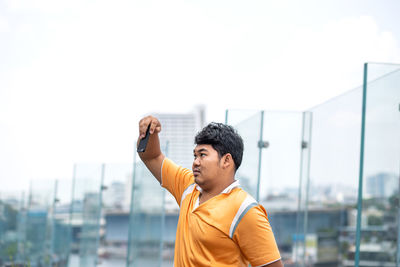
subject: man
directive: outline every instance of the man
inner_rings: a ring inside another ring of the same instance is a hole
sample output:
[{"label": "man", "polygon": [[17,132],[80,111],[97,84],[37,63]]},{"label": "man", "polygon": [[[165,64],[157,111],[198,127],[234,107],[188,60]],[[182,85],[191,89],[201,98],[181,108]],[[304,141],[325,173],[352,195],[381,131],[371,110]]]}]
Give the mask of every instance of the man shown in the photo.
[{"label": "man", "polygon": [[175,267],[224,267],[233,266],[247,267],[249,263],[253,266],[283,267],[279,252],[264,208],[255,201],[252,197],[239,187],[239,183],[234,179],[235,173],[241,163],[243,152],[243,141],[231,126],[218,123],[211,123],[196,135],[195,140],[194,159],[191,171],[175,164],[161,153],[158,134],[161,130],[161,125],[158,119],[152,116],[148,116],[139,121],[139,137],[138,142],[144,137],[147,129],[150,124],[150,135],[146,151],[138,154],[142,160],[155,177],[175,198],[180,207],[180,212],[177,229],[175,248],[174,263]]}]

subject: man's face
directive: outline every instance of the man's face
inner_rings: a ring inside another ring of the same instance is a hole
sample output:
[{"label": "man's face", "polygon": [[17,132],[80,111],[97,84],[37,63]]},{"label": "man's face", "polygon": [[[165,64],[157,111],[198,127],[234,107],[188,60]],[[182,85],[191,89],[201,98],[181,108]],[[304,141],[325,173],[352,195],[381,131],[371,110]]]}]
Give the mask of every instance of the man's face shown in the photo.
[{"label": "man's face", "polygon": [[218,180],[219,172],[221,168],[220,163],[220,158],[217,151],[210,145],[196,145],[194,152],[194,159],[192,167],[193,172],[196,183],[201,187],[206,190],[214,185]]}]

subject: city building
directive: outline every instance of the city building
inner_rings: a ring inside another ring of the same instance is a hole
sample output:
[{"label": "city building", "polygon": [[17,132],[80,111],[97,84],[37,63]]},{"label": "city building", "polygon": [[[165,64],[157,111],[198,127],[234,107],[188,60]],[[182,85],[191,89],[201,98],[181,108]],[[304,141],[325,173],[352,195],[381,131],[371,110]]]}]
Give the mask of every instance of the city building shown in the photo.
[{"label": "city building", "polygon": [[[160,142],[164,153],[177,164],[187,168],[191,169],[193,160],[194,138],[197,132],[205,126],[205,110],[204,106],[198,106],[193,112],[187,113],[160,113],[152,114],[160,120],[162,126],[162,130],[160,134]],[[165,195],[165,208],[168,213],[178,213],[178,206],[174,198],[169,193]]]},{"label": "city building", "polygon": [[[162,130],[160,134],[160,138],[161,146],[169,151],[164,151],[174,162],[186,168],[191,169],[193,159],[194,137],[199,130],[205,125],[205,109],[203,106],[199,106],[195,111],[188,113],[157,113],[153,115],[160,120],[162,126]],[[168,148],[166,147],[168,143]]]},{"label": "city building", "polygon": [[378,173],[378,174],[371,176],[367,177],[366,184],[366,189],[367,197],[374,198],[387,198],[399,191],[399,178],[398,176],[397,178],[395,174],[385,173]]}]

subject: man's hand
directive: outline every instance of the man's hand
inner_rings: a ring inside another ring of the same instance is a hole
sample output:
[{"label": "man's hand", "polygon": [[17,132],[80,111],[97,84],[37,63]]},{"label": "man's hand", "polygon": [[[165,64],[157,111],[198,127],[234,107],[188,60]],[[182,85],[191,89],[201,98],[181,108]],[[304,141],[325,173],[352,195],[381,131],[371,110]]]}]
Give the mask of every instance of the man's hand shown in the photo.
[{"label": "man's hand", "polygon": [[157,133],[159,133],[161,130],[161,124],[158,119],[152,116],[147,116],[140,120],[139,125],[139,139],[140,139],[144,138],[149,124],[150,124],[150,134]]},{"label": "man's hand", "polygon": [[161,169],[162,163],[165,157],[162,153],[160,148],[160,144],[158,134],[161,130],[161,124],[158,119],[152,116],[147,116],[140,120],[139,125],[139,137],[137,142],[137,146],[141,139],[145,137],[148,126],[150,125],[149,134],[150,132],[149,140],[147,144],[146,152],[140,152],[139,155],[141,159],[145,164],[146,166],[160,183],[162,183],[161,178]]}]

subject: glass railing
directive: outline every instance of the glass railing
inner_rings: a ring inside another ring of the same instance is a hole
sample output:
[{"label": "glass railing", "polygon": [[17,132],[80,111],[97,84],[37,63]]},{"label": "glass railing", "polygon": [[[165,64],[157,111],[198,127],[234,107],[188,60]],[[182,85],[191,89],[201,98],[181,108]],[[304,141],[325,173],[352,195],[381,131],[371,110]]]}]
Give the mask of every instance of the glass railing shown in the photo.
[{"label": "glass railing", "polygon": [[362,91],[360,87],[309,110],[312,117],[310,158],[308,186],[306,193],[306,212],[304,218],[304,255],[298,258],[304,260],[304,265],[342,265],[344,261],[350,257],[351,251],[355,244],[355,220],[357,213],[357,197],[359,162],[361,115],[361,103]]},{"label": "glass railing", "polygon": [[299,174],[301,165],[302,139],[302,121],[303,117],[301,112],[280,112],[264,111],[263,142],[267,145],[263,150],[261,165],[260,203],[266,208],[271,225],[281,254],[282,260],[286,263],[292,261],[292,257],[296,232],[297,223],[296,218],[299,205]]},{"label": "glass railing", "polygon": [[19,249],[23,241],[23,236],[21,236],[22,231],[21,230],[23,223],[23,219],[27,217],[21,215],[25,213],[25,203],[26,199],[25,194],[21,193],[13,194],[5,196],[2,193],[0,201],[0,266],[6,265],[10,265],[18,263],[22,263],[21,249]]},{"label": "glass railing", "polygon": [[243,161],[236,175],[241,184],[242,188],[254,196],[266,209],[284,262],[292,262],[292,256],[294,249],[294,242],[296,235],[298,202],[299,198],[299,179],[302,138],[302,121],[303,117],[301,112],[285,112],[238,110],[228,110],[226,120],[228,124],[232,124],[244,140],[244,150]]},{"label": "glass railing", "polygon": [[76,252],[71,256],[69,266],[78,266],[85,267],[96,266],[98,263],[98,249],[100,236],[101,214],[101,208],[104,172],[105,168],[104,164],[81,164],[75,165],[74,174],[74,185],[71,220],[73,232],[72,241],[72,252]]},{"label": "glass railing", "polygon": [[98,245],[101,233],[100,229],[101,203],[101,191],[102,165],[77,165],[74,180],[35,180],[31,182],[29,193],[9,196],[0,193],[0,266],[56,266],[60,267],[71,266],[93,266],[97,265]]},{"label": "glass railing", "polygon": [[21,194],[21,197],[10,196],[0,199],[0,266],[68,266],[69,255],[70,251],[71,231],[70,218],[71,188],[72,185],[70,180],[66,181],[48,180],[46,181],[36,180],[31,183],[29,192],[25,198],[25,194]]},{"label": "glass railing", "polygon": [[[259,199],[258,191],[260,180],[260,160],[262,133],[262,122],[264,113],[259,111],[247,118],[243,118],[242,120],[237,120],[238,122],[235,126],[235,128],[242,137],[245,149],[244,148],[242,163],[235,176],[237,180],[239,180],[241,187],[243,188],[256,199]],[[229,125],[231,120],[235,120],[235,111],[227,111],[228,116],[227,121]]]},{"label": "glass railing", "polygon": [[71,211],[72,211],[71,206],[73,187],[73,182],[70,178],[69,180],[63,179],[65,180],[56,180],[56,189],[54,202],[53,207],[52,217],[50,221],[51,225],[51,246],[52,264],[60,267],[64,267],[68,266],[72,239]]},{"label": "glass railing", "polygon": [[[266,208],[285,266],[400,266],[400,196],[400,66],[391,64],[365,64],[364,85],[303,112],[284,112],[249,110],[227,110],[225,121],[235,127],[243,139],[245,147],[242,164],[236,175],[242,187]],[[85,164],[75,165],[74,180],[43,182],[33,181],[30,192],[13,198],[0,197],[0,266],[94,266],[113,258],[111,266],[173,266],[174,245],[178,215],[177,205],[151,174],[142,162],[135,159],[133,164]],[[164,154],[168,154],[167,144],[162,144]]]},{"label": "glass railing", "polygon": [[[290,266],[294,263],[298,266],[304,265],[306,260],[305,256],[306,250],[306,236],[308,221],[308,202],[309,176],[312,138],[312,112],[303,112],[301,122],[301,138],[298,144],[298,146],[301,151],[299,161],[299,174],[298,193],[296,201],[297,207],[297,211],[295,216],[295,220],[290,220],[295,222],[295,230],[291,240],[287,241],[289,250],[287,255],[282,255],[282,258],[285,263]],[[289,255],[290,248],[292,252],[291,258]],[[282,227],[284,232],[286,227]]]},{"label": "glass railing", "polygon": [[[362,86],[310,109],[303,113],[265,112],[231,110],[227,111],[227,122],[235,125],[245,142],[245,150],[250,143],[251,156],[249,161],[243,160],[242,171],[250,174],[253,180],[257,175],[257,162],[261,162],[261,179],[258,187],[250,186],[246,189],[254,195],[259,195],[261,203],[266,207],[285,265],[312,266],[325,266],[384,265],[399,264],[400,256],[398,243],[399,229],[399,215],[400,109],[400,66],[389,64],[366,64],[368,70],[365,75],[365,94]],[[261,141],[257,133],[261,128],[263,133],[262,142],[262,155],[258,154],[251,145]],[[364,94],[366,98],[366,109],[363,115],[362,108]],[[360,143],[364,158],[360,169]],[[359,185],[362,185],[362,204],[358,193]],[[263,114],[263,120],[256,118],[257,114]],[[363,119],[365,123],[365,131],[361,132]],[[357,231],[361,237],[357,244]],[[252,120],[257,122],[245,125]],[[360,170],[363,177],[360,181]]]},{"label": "glass railing", "polygon": [[[134,165],[132,189],[132,198],[130,214],[127,266],[150,266],[148,267],[162,266],[164,261],[167,266],[173,262],[173,255],[164,255],[163,250],[165,246],[164,238],[165,220],[165,191],[146,167],[143,162],[139,161]],[[166,149],[162,149],[167,156]],[[171,250],[165,250],[174,253]],[[172,231],[172,229],[167,230]]]},{"label": "glass railing", "polygon": [[[400,65],[368,64],[364,67],[367,82],[364,89],[364,100],[363,133],[362,137],[363,145],[361,162],[362,170],[361,190],[359,207],[362,211],[357,227],[358,245],[355,250],[355,257],[360,266],[399,266],[400,262],[399,230],[400,224],[399,187],[400,165]],[[352,260],[347,265],[353,265]]]},{"label": "glass railing", "polygon": [[132,179],[133,164],[106,164],[104,174],[104,189],[102,199],[102,205],[104,221],[104,226],[101,231],[105,232],[100,241],[99,254],[101,266],[125,266],[127,255],[127,250],[129,226],[129,216],[131,195]]},{"label": "glass railing", "polygon": [[21,245],[23,253],[23,261],[30,264],[32,266],[51,266],[51,238],[52,240],[51,231],[51,221],[55,196],[56,183],[53,181],[32,181],[28,202],[27,211],[25,214],[25,236],[24,241]]}]

